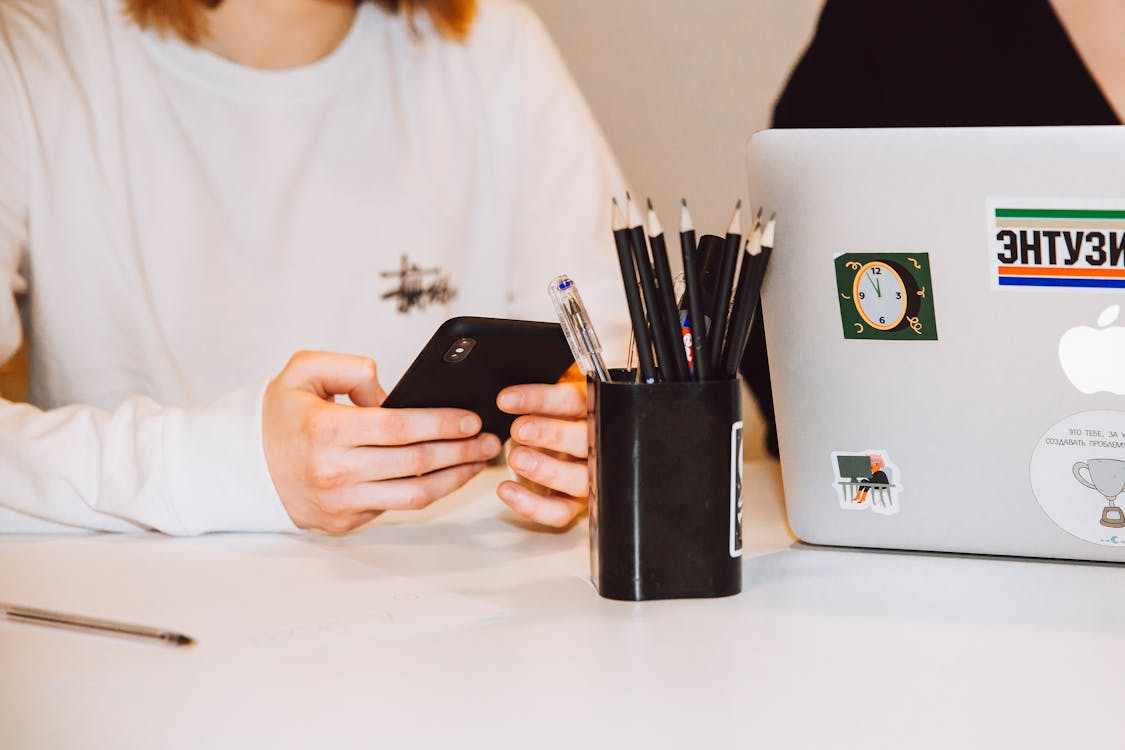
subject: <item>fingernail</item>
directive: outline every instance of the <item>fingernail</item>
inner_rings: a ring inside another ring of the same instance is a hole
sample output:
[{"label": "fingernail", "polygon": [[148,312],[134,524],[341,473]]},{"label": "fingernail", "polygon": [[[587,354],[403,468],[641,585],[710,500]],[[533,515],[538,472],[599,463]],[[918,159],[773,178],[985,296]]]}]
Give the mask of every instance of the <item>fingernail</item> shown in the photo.
[{"label": "fingernail", "polygon": [[508,392],[500,395],[499,400],[499,406],[504,409],[511,410],[519,409],[522,405],[523,401],[522,397],[516,393]]},{"label": "fingernail", "polygon": [[520,491],[519,486],[511,482],[507,482],[498,486],[497,491],[502,500],[513,506],[523,506],[525,505],[523,496]]},{"label": "fingernail", "polygon": [[513,468],[524,471],[528,471],[534,468],[536,461],[532,452],[525,450],[516,450],[510,454],[509,461]]},{"label": "fingernail", "polygon": [[539,435],[539,428],[533,423],[528,422],[520,425],[517,430],[517,437],[526,442],[534,441]]},{"label": "fingernail", "polygon": [[495,435],[487,434],[482,441],[482,452],[490,457],[497,456],[500,451],[501,447],[499,439]]},{"label": "fingernail", "polygon": [[461,421],[460,425],[461,429],[464,434],[475,434],[480,428],[480,423],[478,418],[474,416],[466,416]]}]

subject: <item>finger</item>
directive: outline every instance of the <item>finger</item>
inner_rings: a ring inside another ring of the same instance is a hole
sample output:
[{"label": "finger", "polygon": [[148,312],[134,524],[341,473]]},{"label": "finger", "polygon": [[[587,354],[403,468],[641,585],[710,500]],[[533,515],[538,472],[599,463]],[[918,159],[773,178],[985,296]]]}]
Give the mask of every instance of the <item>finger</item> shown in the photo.
[{"label": "finger", "polygon": [[344,506],[338,510],[346,512],[359,512],[369,510],[395,510],[422,509],[459,488],[479,473],[485,467],[485,463],[472,463],[442,469],[420,477],[404,478],[359,484],[342,491]]},{"label": "finger", "polygon": [[460,409],[448,408],[417,409],[413,408],[357,408],[352,406],[332,404],[325,411],[324,421],[332,423],[328,431],[334,431],[334,443],[338,445],[355,446],[385,446],[406,445],[431,441],[464,439],[478,434],[482,426],[480,417],[472,412]]},{"label": "finger", "polygon": [[588,495],[589,482],[586,462],[565,461],[548,456],[537,450],[519,445],[511,451],[508,460],[510,466],[519,474],[539,484],[573,497],[584,497]]},{"label": "finger", "polygon": [[358,482],[365,482],[424,475],[434,471],[462,464],[486,462],[500,454],[501,444],[498,438],[491,434],[483,434],[470,439],[463,440],[430,442],[398,447],[359,447],[348,450],[343,457],[343,463],[348,469],[350,478]]},{"label": "finger", "polygon": [[505,389],[498,394],[497,403],[502,411],[513,414],[534,414],[577,419],[586,417],[586,384],[570,383],[560,383],[552,385],[531,384],[514,386]]},{"label": "finger", "polygon": [[312,528],[331,535],[341,535],[349,533],[358,529],[370,522],[383,513],[382,509],[374,511],[365,511],[353,514],[337,516],[326,516],[317,523]]},{"label": "finger", "polygon": [[525,518],[550,527],[561,528],[571,523],[586,507],[586,501],[564,496],[546,496],[540,495],[515,482],[505,481],[498,486],[497,493],[500,499],[517,513]]},{"label": "finger", "polygon": [[521,416],[513,423],[512,434],[519,442],[525,445],[560,451],[578,458],[585,458],[588,452],[587,437],[587,425],[585,421],[572,421],[533,416]]},{"label": "finger", "polygon": [[302,351],[294,355],[284,369],[278,379],[284,385],[310,391],[327,400],[338,394],[347,394],[354,404],[362,406],[375,406],[382,403],[385,393],[378,382],[376,362],[370,358],[344,354]]}]

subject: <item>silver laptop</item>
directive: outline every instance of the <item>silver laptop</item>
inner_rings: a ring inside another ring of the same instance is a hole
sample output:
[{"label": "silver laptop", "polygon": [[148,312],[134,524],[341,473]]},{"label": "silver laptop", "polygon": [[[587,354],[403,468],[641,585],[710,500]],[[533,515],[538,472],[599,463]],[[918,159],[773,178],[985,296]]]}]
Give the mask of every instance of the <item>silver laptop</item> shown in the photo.
[{"label": "silver laptop", "polygon": [[753,204],[778,213],[777,234],[763,301],[789,523],[800,540],[820,544],[1125,562],[1125,310],[1125,127],[764,131],[753,136],[747,150]]}]

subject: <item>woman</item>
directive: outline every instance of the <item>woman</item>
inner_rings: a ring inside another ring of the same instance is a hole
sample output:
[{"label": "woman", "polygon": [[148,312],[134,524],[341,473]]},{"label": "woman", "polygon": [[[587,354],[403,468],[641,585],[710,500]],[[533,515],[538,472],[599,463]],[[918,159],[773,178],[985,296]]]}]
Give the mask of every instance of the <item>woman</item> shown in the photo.
[{"label": "woman", "polygon": [[[455,410],[382,410],[383,384],[395,381],[442,319],[461,314],[550,318],[545,283],[561,271],[573,274],[602,319],[620,317],[606,208],[621,180],[595,124],[538,20],[524,6],[503,0],[388,0],[126,0],[4,0],[0,16],[0,362],[19,346],[22,313],[31,352],[30,405],[0,402],[0,530],[152,528],[179,535],[221,530],[346,532],[391,508],[420,508],[464,484],[501,450],[474,414]],[[514,427],[513,470],[549,488],[543,494],[511,481],[498,487],[499,497],[524,516],[555,526],[570,523],[586,495],[584,397],[574,385],[516,387],[500,395],[500,407],[522,416]],[[536,448],[573,455],[563,461]]]}]

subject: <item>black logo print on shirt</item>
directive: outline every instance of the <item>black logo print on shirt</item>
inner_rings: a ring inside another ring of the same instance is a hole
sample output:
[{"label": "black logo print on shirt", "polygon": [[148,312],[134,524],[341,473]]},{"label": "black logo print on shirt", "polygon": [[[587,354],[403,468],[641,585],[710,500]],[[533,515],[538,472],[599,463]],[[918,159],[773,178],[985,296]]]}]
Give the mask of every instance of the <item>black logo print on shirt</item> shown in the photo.
[{"label": "black logo print on shirt", "polygon": [[382,278],[393,278],[397,280],[397,287],[382,294],[382,299],[397,299],[396,311],[406,314],[416,309],[425,310],[430,304],[441,305],[447,304],[456,297],[457,291],[451,284],[448,276],[439,268],[424,269],[409,260],[407,254],[402,254],[399,270],[380,272]]}]

